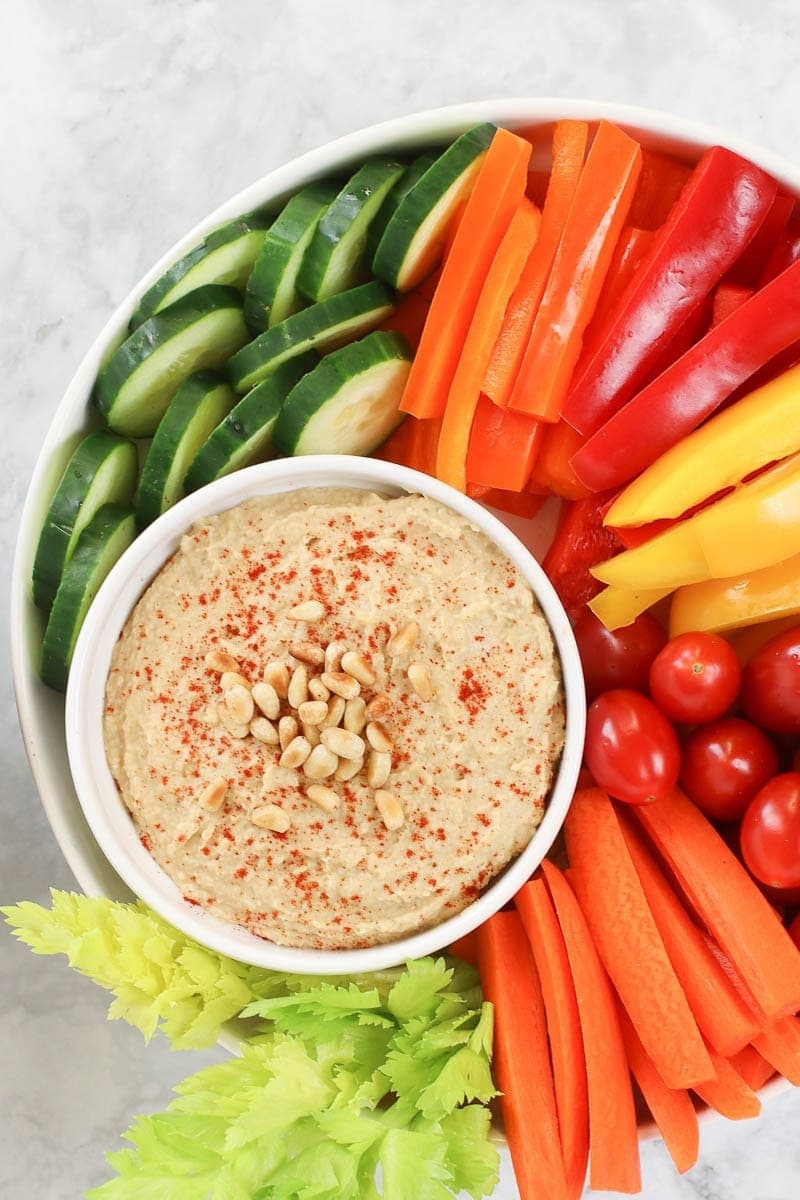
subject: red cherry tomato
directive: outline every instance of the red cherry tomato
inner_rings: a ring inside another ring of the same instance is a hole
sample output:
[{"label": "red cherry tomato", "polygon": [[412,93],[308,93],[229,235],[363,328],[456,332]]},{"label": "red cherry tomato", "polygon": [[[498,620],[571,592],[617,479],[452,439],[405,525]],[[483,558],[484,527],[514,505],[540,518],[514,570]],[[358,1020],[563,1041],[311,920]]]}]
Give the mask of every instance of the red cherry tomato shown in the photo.
[{"label": "red cherry tomato", "polygon": [[758,792],[746,810],[741,827],[741,845],[743,857],[748,868],[755,877],[772,888],[788,889],[800,887],[800,773],[791,772],[775,776]]},{"label": "red cherry tomato", "polygon": [[681,786],[698,807],[713,821],[735,821],[740,819],[751,799],[779,770],[778,754],[768,737],[752,723],[736,718],[723,718],[694,731],[683,744],[680,778]]},{"label": "red cherry tomato", "polygon": [[590,705],[587,717],[585,759],[589,770],[599,786],[619,800],[632,804],[642,804],[656,800],[667,794],[676,785],[680,763],[680,748],[674,729],[647,697],[629,689],[617,689],[602,694]]},{"label": "red cherry tomato", "polygon": [[797,914],[788,925],[788,931],[799,950],[800,950],[800,914]]},{"label": "red cherry tomato", "polygon": [[574,632],[583,667],[587,697],[590,702],[602,692],[616,688],[627,688],[646,691],[650,667],[655,657],[667,641],[666,634],[659,622],[649,613],[642,613],[632,624],[613,631],[607,630],[600,620],[586,607],[575,625]]},{"label": "red cherry tomato", "polygon": [[800,624],[772,639],[753,656],[745,668],[743,676],[741,700],[745,713],[759,725],[774,732],[800,735]]},{"label": "red cherry tomato", "polygon": [[738,695],[741,682],[741,669],[734,650],[725,640],[711,633],[686,633],[671,640],[659,653],[652,664],[649,677],[650,693],[656,705],[671,721],[690,724],[698,724],[715,720],[728,710]]}]

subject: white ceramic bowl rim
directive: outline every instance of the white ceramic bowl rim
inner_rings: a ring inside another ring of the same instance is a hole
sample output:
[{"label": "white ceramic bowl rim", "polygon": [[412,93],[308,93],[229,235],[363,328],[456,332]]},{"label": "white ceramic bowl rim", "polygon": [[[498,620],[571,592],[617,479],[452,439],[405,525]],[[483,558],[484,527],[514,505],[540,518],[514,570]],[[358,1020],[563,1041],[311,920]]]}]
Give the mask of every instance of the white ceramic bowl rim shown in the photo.
[{"label": "white ceramic bowl rim", "polygon": [[[512,898],[545,856],[563,823],[580,771],[585,721],[585,699],[580,662],[570,624],[555,591],[537,561],[510,530],[483,507],[438,480],[387,462],[343,456],[311,456],[259,464],[219,480],[184,499],[145,530],[114,566],[90,608],[75,648],[66,701],[67,746],[73,779],[84,814],[102,851],[133,891],[172,924],[201,943],[241,961],[278,970],[312,974],[349,973],[379,969],[439,951],[480,924]],[[181,536],[199,519],[229,508],[251,497],[309,487],[355,486],[390,494],[422,493],[455,510],[488,535],[529,583],[553,633],[561,663],[567,712],[565,745],[544,817],[524,851],[464,911],[420,933],[363,949],[324,951],[279,946],[221,920],[183,898],[177,886],[144,849],[114,783],[103,748],[104,692],[112,651],[130,611],[149,582],[178,547]]]}]

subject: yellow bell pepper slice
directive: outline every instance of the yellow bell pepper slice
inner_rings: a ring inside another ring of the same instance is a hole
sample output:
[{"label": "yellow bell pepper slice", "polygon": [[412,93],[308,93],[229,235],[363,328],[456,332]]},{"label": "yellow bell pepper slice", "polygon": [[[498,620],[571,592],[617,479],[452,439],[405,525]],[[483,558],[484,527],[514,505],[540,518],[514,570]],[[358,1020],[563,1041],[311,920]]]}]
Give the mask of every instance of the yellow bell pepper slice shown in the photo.
[{"label": "yellow bell pepper slice", "polygon": [[612,630],[631,624],[637,617],[669,594],[668,590],[650,590],[628,591],[612,587],[607,587],[587,603],[588,607],[607,629]]},{"label": "yellow bell pepper slice", "polygon": [[739,488],[734,492],[638,547],[626,551],[592,569],[592,574],[603,583],[628,591],[663,589],[671,591],[681,586],[748,573],[771,565],[800,552],[800,454],[796,454]]},{"label": "yellow bell pepper slice", "polygon": [[657,519],[678,517],[716,493],[738,483],[753,472],[800,450],[800,366],[796,366],[745,397],[684,438],[646,469],[623,491],[611,506],[605,519],[607,525],[623,527],[645,524]]},{"label": "yellow bell pepper slice", "polygon": [[792,557],[748,574],[721,579],[714,579],[681,588],[674,594],[670,610],[670,636],[690,631],[708,631],[723,632],[800,613],[800,553]]}]

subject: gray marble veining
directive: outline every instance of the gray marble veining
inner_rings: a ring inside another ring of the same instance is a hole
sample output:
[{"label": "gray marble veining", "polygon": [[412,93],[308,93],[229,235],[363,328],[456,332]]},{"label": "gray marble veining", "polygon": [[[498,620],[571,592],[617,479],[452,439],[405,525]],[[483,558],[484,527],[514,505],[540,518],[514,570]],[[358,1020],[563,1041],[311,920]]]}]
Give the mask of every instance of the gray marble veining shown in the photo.
[{"label": "gray marble veining", "polygon": [[[233,192],[281,161],[341,133],[390,116],[465,99],[529,94],[595,97],[649,105],[715,123],[800,158],[797,6],[794,0],[483,0],[348,0],[139,0],[138,5],[112,0],[4,0],[0,38],[0,269],[5,307],[0,333],[3,397],[0,412],[0,572],[7,579],[18,515],[39,444],[73,369],[117,301],[177,236]],[[173,1082],[222,1053],[173,1054],[158,1040],[145,1049],[134,1030],[103,1021],[107,998],[56,960],[38,959],[0,934],[0,1194],[7,1200],[70,1200],[107,1176],[102,1158],[135,1113],[163,1106]],[[738,1125],[719,1122],[704,1129],[702,1161],[687,1177],[678,1180],[659,1142],[644,1147],[643,1164],[647,1200],[789,1200],[800,1193],[800,1095],[775,1099],[761,1120]],[[72,882],[39,806],[16,727],[4,635],[0,671],[3,781],[0,787],[0,900],[45,899],[49,884],[68,888]],[[507,1160],[497,1200],[511,1200],[517,1193]],[[0,593],[0,624],[7,629],[7,595]]]}]

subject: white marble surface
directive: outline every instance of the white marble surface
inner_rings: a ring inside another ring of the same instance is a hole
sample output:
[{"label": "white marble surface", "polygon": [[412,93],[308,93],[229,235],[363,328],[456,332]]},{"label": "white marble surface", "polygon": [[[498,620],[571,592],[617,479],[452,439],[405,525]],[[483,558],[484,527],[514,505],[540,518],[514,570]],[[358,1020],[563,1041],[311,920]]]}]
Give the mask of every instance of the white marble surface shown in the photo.
[{"label": "white marble surface", "polygon": [[[289,156],[371,121],[448,102],[492,96],[545,95],[600,97],[650,105],[718,123],[798,158],[799,43],[796,0],[498,0],[349,0],[138,0],[4,0],[0,41],[0,269],[5,307],[0,332],[3,389],[0,452],[0,572],[7,579],[19,510],[41,438],[72,371],[114,304],[177,236],[228,195]],[[37,959],[0,932],[0,1194],[7,1200],[69,1200],[107,1176],[102,1157],[134,1114],[164,1105],[173,1082],[219,1055],[174,1055],[158,1041],[145,1050],[132,1029],[104,1023],[105,997],[88,982],[73,976],[61,960]],[[719,1123],[704,1130],[702,1163],[683,1180],[676,1177],[659,1143],[643,1150],[647,1200],[786,1200],[800,1193],[800,1095],[776,1099],[761,1120],[738,1126]],[[48,885],[72,885],[39,806],[17,731],[4,637],[0,670],[2,761],[0,840],[0,901],[46,898]],[[497,1197],[510,1200],[517,1194],[507,1162]],[[2,593],[0,618],[7,629],[7,596]]]}]

